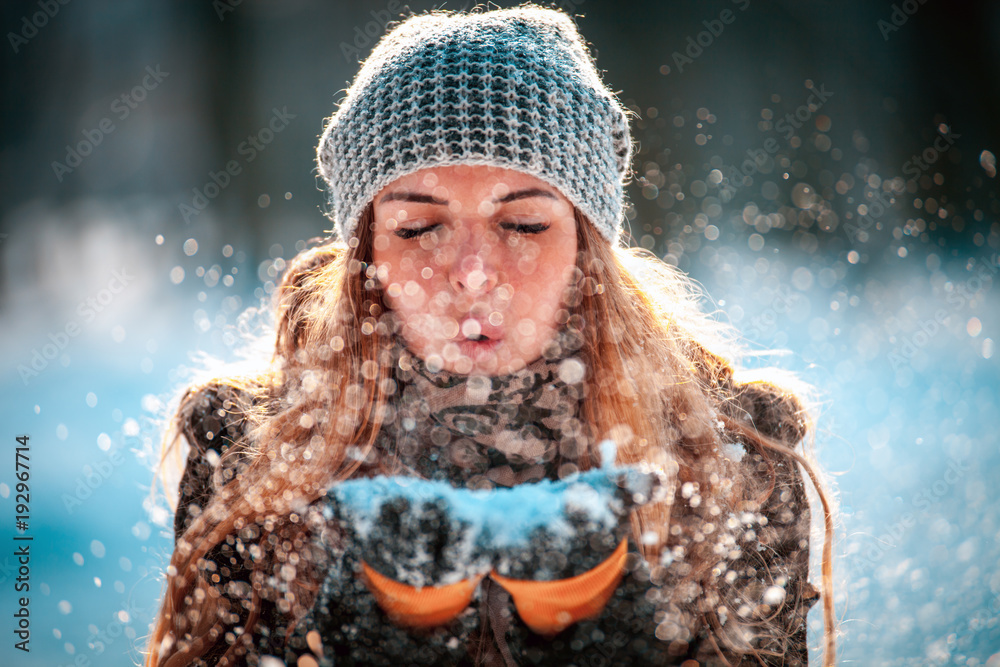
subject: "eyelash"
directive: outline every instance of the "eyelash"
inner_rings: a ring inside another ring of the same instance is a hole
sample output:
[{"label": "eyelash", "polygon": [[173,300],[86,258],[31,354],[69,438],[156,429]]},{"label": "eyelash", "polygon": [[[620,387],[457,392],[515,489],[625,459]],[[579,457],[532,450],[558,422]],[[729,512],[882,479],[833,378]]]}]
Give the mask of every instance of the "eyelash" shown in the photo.
[{"label": "eyelash", "polygon": [[[535,223],[531,224],[507,222],[501,222],[499,226],[506,231],[512,231],[521,234],[539,234],[549,229],[550,225],[543,223]],[[426,227],[409,229],[405,228],[397,228],[394,233],[400,238],[406,240],[415,238],[431,231],[439,227],[441,223],[437,223]]]},{"label": "eyelash", "polygon": [[440,226],[440,223],[432,225],[426,227],[409,229],[410,228],[397,228],[394,233],[400,238],[406,240],[412,239],[427,233]]},{"label": "eyelash", "polygon": [[508,231],[513,231],[522,234],[538,234],[549,229],[550,225],[545,223],[519,223],[503,222],[499,224],[501,228]]}]

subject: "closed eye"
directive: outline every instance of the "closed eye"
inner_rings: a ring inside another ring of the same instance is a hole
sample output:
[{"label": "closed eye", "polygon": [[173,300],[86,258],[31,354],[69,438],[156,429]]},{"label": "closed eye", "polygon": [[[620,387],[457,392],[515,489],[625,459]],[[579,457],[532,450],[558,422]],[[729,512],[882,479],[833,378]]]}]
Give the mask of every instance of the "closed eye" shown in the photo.
[{"label": "closed eye", "polygon": [[501,229],[512,231],[522,234],[538,234],[549,229],[551,225],[544,223],[527,223],[501,222],[500,225]]},{"label": "closed eye", "polygon": [[405,240],[415,238],[429,232],[441,226],[441,223],[437,223],[428,226],[416,228],[397,228],[394,233],[400,238]]}]

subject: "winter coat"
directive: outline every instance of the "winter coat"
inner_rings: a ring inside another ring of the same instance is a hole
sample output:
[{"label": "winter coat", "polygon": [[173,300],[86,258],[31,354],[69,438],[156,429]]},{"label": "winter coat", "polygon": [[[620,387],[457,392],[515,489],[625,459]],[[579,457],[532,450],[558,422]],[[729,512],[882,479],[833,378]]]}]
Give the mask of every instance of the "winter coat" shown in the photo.
[{"label": "winter coat", "polygon": [[[664,566],[651,570],[629,538],[626,573],[599,615],[575,623],[555,635],[534,633],[517,614],[508,592],[488,577],[482,581],[469,608],[445,625],[429,629],[405,629],[388,619],[357,572],[360,559],[373,557],[341,531],[318,529],[307,549],[321,583],[314,607],[294,629],[294,615],[283,601],[280,562],[269,572],[274,588],[260,587],[260,612],[255,622],[253,647],[236,664],[268,664],[261,656],[276,656],[289,664],[311,665],[311,656],[332,665],[513,665],[722,665],[706,627],[698,623],[699,591],[682,581],[689,569],[680,550],[670,554]],[[730,616],[773,617],[786,640],[766,635],[754,646],[779,652],[779,657],[763,656],[763,661],[726,654],[731,665],[807,665],[806,618],[819,593],[808,581],[810,513],[799,468],[784,456],[771,455],[776,487],[759,513],[740,517],[743,542],[728,559],[729,580],[721,587]],[[241,439],[245,422],[232,413],[231,390],[222,388],[202,391],[184,431],[191,446],[182,482],[174,529],[178,539],[217,488],[238,474],[245,461],[238,456],[219,459]],[[250,555],[264,530],[246,526],[208,553],[206,574],[230,602],[234,629],[247,622],[247,601],[254,589]],[[486,476],[499,469],[517,484],[541,477],[554,478],[551,466],[543,465],[540,473],[491,449],[482,466]],[[768,475],[769,468],[758,453],[742,450],[734,452],[745,475]],[[684,525],[687,516],[695,517],[689,494],[678,485],[670,522]],[[314,502],[313,524],[330,526],[330,497]],[[222,640],[194,665],[215,665],[229,645]],[[574,576],[608,554],[590,554],[586,567],[567,565],[562,576]],[[586,541],[575,552],[588,559]],[[768,434],[768,422],[760,420],[757,428]],[[546,428],[537,418],[532,428]],[[326,519],[317,518],[326,506]],[[766,408],[750,414],[766,415]],[[525,405],[535,405],[526,394]]]}]

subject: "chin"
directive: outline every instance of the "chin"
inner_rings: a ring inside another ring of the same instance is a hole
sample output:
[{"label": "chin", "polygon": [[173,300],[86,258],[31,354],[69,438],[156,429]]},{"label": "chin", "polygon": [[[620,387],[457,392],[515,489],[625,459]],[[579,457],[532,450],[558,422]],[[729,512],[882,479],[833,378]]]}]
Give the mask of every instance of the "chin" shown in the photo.
[{"label": "chin", "polygon": [[457,356],[446,357],[440,352],[432,352],[445,358],[444,369],[449,372],[462,375],[480,375],[493,377],[507,375],[522,370],[527,366],[527,362],[521,358],[502,354],[502,346],[495,346],[500,348],[501,353],[481,344],[460,346],[461,353]]}]

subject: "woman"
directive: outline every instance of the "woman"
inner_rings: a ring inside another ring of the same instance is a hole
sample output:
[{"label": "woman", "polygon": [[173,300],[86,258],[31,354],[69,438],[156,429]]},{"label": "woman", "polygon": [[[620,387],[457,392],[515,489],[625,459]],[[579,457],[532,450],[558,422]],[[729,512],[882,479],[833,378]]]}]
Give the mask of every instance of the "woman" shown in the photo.
[{"label": "woman", "polygon": [[[308,249],[292,262],[278,291],[277,347],[270,370],[254,377],[224,378],[187,391],[167,451],[190,445],[175,522],[177,544],[168,572],[164,602],[151,637],[147,665],[234,664],[344,664],[807,664],[805,616],[820,595],[808,582],[810,513],[798,464],[806,469],[823,502],[826,530],[823,556],[824,664],[834,664],[831,559],[832,517],[814,470],[794,449],[811,427],[800,400],[780,383],[738,380],[724,330],[698,312],[694,290],[671,266],[618,246],[631,148],[626,112],[602,82],[573,22],[561,12],[526,6],[513,10],[415,16],[388,33],[364,65],[319,143],[319,168],[331,189],[339,241]],[[456,516],[478,502],[494,527],[503,510],[561,508],[522,543],[505,542]],[[537,592],[537,583],[569,583],[590,597],[572,609]],[[581,489],[600,465],[620,486]],[[531,594],[552,608],[544,619],[522,602]],[[420,499],[408,499],[414,477],[427,480]],[[623,483],[634,474],[647,475],[645,492]],[[440,614],[426,610],[460,589]],[[570,506],[610,520],[591,521]]]}]

